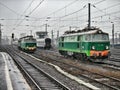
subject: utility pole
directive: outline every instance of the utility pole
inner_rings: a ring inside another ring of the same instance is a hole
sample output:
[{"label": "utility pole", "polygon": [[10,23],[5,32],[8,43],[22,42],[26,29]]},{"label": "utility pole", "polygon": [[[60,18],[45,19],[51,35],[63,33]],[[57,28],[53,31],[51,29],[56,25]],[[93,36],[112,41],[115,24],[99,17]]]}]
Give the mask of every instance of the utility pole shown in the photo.
[{"label": "utility pole", "polygon": [[72,27],[70,26],[69,26],[69,30],[70,32]]},{"label": "utility pole", "polygon": [[52,29],[51,33],[52,41],[53,39],[53,31]]},{"label": "utility pole", "polygon": [[120,45],[120,33],[117,35],[119,35],[119,39],[118,40]]},{"label": "utility pole", "polygon": [[51,39],[52,43],[53,48],[54,46],[54,39],[53,30],[51,31],[51,35],[52,41]]},{"label": "utility pole", "polygon": [[30,30],[30,34],[32,37],[32,30]]},{"label": "utility pole", "polygon": [[117,31],[115,34],[115,41],[117,45]]},{"label": "utility pole", "polygon": [[1,44],[1,36],[2,38],[1,33],[1,23],[0,26],[0,46]]},{"label": "utility pole", "polygon": [[47,34],[47,24],[45,24],[45,30]]},{"label": "utility pole", "polygon": [[114,23],[112,23],[112,45],[114,48]]},{"label": "utility pole", "polygon": [[91,5],[92,4],[88,3],[88,28],[90,31],[91,23]]},{"label": "utility pole", "polygon": [[59,29],[57,32],[57,41],[59,37]]}]

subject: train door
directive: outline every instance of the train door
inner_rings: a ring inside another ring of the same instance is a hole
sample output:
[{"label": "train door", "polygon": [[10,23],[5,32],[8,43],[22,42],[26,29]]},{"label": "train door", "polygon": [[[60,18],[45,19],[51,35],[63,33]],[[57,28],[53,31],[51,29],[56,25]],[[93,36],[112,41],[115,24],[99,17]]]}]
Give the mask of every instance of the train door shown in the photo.
[{"label": "train door", "polygon": [[82,36],[80,36],[82,35],[78,36],[79,48],[80,52],[82,52]]}]

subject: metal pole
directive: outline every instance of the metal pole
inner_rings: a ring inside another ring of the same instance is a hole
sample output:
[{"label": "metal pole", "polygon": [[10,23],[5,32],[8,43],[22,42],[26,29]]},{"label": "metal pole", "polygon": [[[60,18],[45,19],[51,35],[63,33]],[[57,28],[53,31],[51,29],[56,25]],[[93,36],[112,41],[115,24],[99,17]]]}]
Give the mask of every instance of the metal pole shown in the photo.
[{"label": "metal pole", "polygon": [[120,32],[119,34],[119,45],[120,43]]},{"label": "metal pole", "polygon": [[51,31],[52,39],[53,41],[53,30]]},{"label": "metal pole", "polygon": [[45,30],[47,34],[47,24],[45,24]]},{"label": "metal pole", "polygon": [[32,30],[30,30],[30,35],[32,35]]},{"label": "metal pole", "polygon": [[90,29],[91,25],[91,5],[92,4],[88,3],[88,29]]},{"label": "metal pole", "polygon": [[51,31],[52,39],[52,45],[54,48],[54,39],[53,30]]},{"label": "metal pole", "polygon": [[112,24],[112,44],[114,48],[114,24]]},{"label": "metal pole", "polygon": [[1,23],[0,26],[0,46],[1,44],[1,36],[2,38],[1,33]]},{"label": "metal pole", "polygon": [[72,27],[70,26],[69,26],[69,30],[70,32]]},{"label": "metal pole", "polygon": [[117,33],[116,31],[115,35],[116,45],[117,43]]},{"label": "metal pole", "polygon": [[57,41],[59,37],[59,29],[57,32]]}]

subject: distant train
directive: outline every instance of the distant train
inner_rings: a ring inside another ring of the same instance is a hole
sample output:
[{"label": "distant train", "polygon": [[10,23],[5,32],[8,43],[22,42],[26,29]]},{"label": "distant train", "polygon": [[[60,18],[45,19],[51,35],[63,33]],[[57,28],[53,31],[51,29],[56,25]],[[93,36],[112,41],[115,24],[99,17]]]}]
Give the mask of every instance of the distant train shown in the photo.
[{"label": "distant train", "polygon": [[50,49],[51,47],[51,39],[48,37],[47,32],[43,31],[38,31],[40,32],[36,32],[35,37],[37,41],[37,47],[39,48]]},{"label": "distant train", "polygon": [[65,32],[65,34],[60,37],[59,38],[59,52],[61,55],[68,56],[72,56],[78,59],[87,60],[101,60],[99,59],[103,60],[110,57],[110,46],[109,35],[98,28],[93,27],[90,29],[86,28],[82,30],[67,32],[69,31]]},{"label": "distant train", "polygon": [[36,49],[36,39],[32,37],[34,36],[29,35],[31,36],[26,36],[19,39],[18,42],[18,48],[21,50],[29,52],[34,52]]}]

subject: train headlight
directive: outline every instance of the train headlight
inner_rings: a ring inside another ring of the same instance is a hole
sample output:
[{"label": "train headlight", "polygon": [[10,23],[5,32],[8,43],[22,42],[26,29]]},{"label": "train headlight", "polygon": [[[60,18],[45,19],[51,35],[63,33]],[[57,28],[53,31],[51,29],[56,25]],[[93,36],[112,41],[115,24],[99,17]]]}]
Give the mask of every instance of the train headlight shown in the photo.
[{"label": "train headlight", "polygon": [[108,45],[107,47],[106,45],[106,49],[109,49]]},{"label": "train headlight", "polygon": [[92,46],[93,51],[95,48],[95,46]]}]

